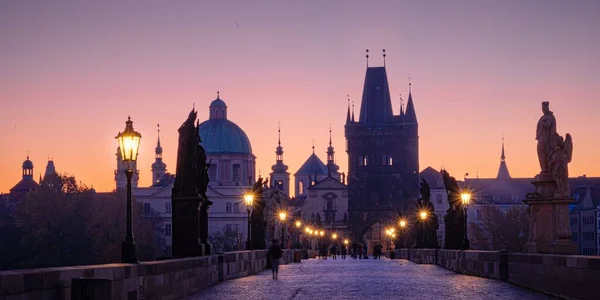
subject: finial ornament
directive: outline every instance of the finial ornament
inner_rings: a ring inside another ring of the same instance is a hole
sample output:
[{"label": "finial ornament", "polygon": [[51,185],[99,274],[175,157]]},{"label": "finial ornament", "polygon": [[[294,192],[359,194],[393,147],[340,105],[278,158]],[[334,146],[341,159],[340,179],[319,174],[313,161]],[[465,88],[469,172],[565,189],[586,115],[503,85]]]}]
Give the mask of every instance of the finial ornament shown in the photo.
[{"label": "finial ornament", "polygon": [[278,145],[281,146],[280,131],[281,133],[280,126],[280,121],[278,121]]},{"label": "finial ornament", "polygon": [[220,92],[221,91],[217,90],[217,99],[220,99]]},{"label": "finial ornament", "polygon": [[315,140],[313,137],[312,142],[312,147],[313,153],[314,155],[315,147]]},{"label": "finial ornament", "polygon": [[382,50],[383,54],[383,56],[384,68],[386,65],[386,56],[385,49]]},{"label": "finial ornament", "polygon": [[369,53],[369,49],[366,49],[366,56],[367,68],[368,66]]}]

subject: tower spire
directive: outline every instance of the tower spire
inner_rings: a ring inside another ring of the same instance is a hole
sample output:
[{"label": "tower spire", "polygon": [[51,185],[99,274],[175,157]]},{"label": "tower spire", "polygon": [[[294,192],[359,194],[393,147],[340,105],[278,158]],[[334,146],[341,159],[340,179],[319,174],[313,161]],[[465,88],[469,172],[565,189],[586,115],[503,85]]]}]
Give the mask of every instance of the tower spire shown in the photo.
[{"label": "tower spire", "polygon": [[278,122],[278,146],[281,146],[281,142],[280,133],[281,133],[280,126],[280,122]]},{"label": "tower spire", "polygon": [[502,134],[502,146],[501,157],[501,161],[505,161],[505,157],[504,142],[504,137]]},{"label": "tower spire", "polygon": [[329,125],[329,145],[331,148],[332,144],[332,135],[331,122]]},{"label": "tower spire", "polygon": [[400,114],[401,118],[404,114],[404,108],[403,99],[401,94],[399,94],[400,99],[400,103],[401,107]]},{"label": "tower spire", "polygon": [[502,143],[501,160],[500,165],[498,170],[497,179],[509,179],[511,178],[508,170],[505,158],[504,143],[504,136],[502,136]]},{"label": "tower spire", "polygon": [[350,99],[348,94],[347,96],[348,98],[347,102],[348,101],[347,107],[348,105],[347,111],[347,115],[346,122],[347,124],[351,122],[350,104]]},{"label": "tower spire", "polygon": [[409,94],[406,108],[405,113],[405,117],[404,122],[406,123],[410,123],[417,124],[417,119],[413,101],[412,96],[412,92],[411,88],[412,86],[411,78],[409,76]]}]

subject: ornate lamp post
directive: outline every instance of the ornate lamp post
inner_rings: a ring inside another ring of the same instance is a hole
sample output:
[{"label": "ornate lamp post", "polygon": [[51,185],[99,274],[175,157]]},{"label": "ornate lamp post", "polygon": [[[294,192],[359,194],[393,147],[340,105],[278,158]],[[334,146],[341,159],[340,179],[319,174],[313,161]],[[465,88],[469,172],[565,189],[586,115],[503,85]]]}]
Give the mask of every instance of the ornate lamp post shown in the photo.
[{"label": "ornate lamp post", "polygon": [[405,248],[409,248],[407,247],[407,243],[406,234],[404,232],[405,227],[406,229],[407,223],[405,219],[400,219],[399,223],[400,229],[400,234],[404,235],[402,237],[404,240],[404,244]]},{"label": "ornate lamp post", "polygon": [[468,250],[470,247],[467,232],[467,206],[468,206],[470,202],[471,194],[467,191],[463,191],[465,192],[461,193],[461,198],[463,206],[464,214],[464,229],[463,246],[463,250]]},{"label": "ornate lamp post", "polygon": [[130,117],[127,118],[125,131],[117,133],[116,139],[118,139],[120,152],[122,161],[125,168],[125,172],[127,180],[127,210],[126,223],[127,231],[125,240],[122,245],[122,263],[138,263],[139,261],[136,252],[136,246],[133,233],[132,224],[132,211],[131,182],[132,176],[136,168],[136,162],[138,154],[139,145],[141,138],[141,134],[133,129],[133,126]]},{"label": "ornate lamp post", "polygon": [[299,248],[301,244],[300,241],[301,230],[302,222],[298,220],[295,223],[295,224],[297,231],[297,244],[295,248]]},{"label": "ornate lamp post", "polygon": [[279,214],[279,218],[281,222],[281,248],[284,249],[284,239],[285,221],[287,216],[286,212],[280,212]]},{"label": "ornate lamp post", "polygon": [[247,231],[247,235],[246,250],[252,250],[251,234],[250,217],[251,212],[253,207],[253,199],[254,195],[250,193],[246,193],[245,195],[244,193],[244,198],[247,210],[248,218]]},{"label": "ornate lamp post", "polygon": [[425,223],[427,220],[428,215],[428,211],[426,210],[421,210],[419,214],[420,219],[421,235],[421,247],[426,247],[425,242]]}]

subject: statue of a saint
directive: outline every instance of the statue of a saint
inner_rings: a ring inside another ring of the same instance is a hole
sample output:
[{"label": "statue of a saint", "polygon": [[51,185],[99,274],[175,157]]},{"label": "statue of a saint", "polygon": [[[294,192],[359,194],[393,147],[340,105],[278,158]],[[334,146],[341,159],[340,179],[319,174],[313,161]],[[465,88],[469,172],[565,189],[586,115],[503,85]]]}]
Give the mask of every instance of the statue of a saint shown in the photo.
[{"label": "statue of a saint", "polygon": [[566,133],[566,138],[563,142],[563,138],[559,136],[558,145],[550,152],[549,161],[549,170],[556,185],[555,197],[566,197],[570,196],[570,191],[568,183],[568,163],[571,161],[573,148],[571,135]]},{"label": "statue of a saint", "polygon": [[538,157],[541,169],[541,173],[550,173],[549,166],[550,152],[554,150],[558,146],[559,140],[558,141],[559,136],[557,132],[556,121],[552,111],[549,110],[549,102],[545,101],[542,104],[542,110],[544,114],[539,120],[537,124],[536,136]]}]

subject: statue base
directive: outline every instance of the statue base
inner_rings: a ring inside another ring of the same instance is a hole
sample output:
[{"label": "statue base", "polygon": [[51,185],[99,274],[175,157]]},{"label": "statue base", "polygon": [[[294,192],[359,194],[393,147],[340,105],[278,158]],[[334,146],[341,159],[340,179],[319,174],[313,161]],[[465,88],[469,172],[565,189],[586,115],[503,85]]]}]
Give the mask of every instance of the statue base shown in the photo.
[{"label": "statue base", "polygon": [[172,197],[172,256],[177,258],[201,256],[203,251],[198,239],[198,208],[200,201],[200,197],[179,196],[181,197]]},{"label": "statue base", "polygon": [[577,245],[572,242],[569,218],[569,212],[568,205],[574,202],[574,199],[567,197],[553,197],[557,186],[549,173],[541,173],[535,177],[532,183],[536,189],[536,193],[529,193],[523,202],[529,206],[530,212],[530,237],[524,248],[525,253],[566,254],[577,254]]}]

